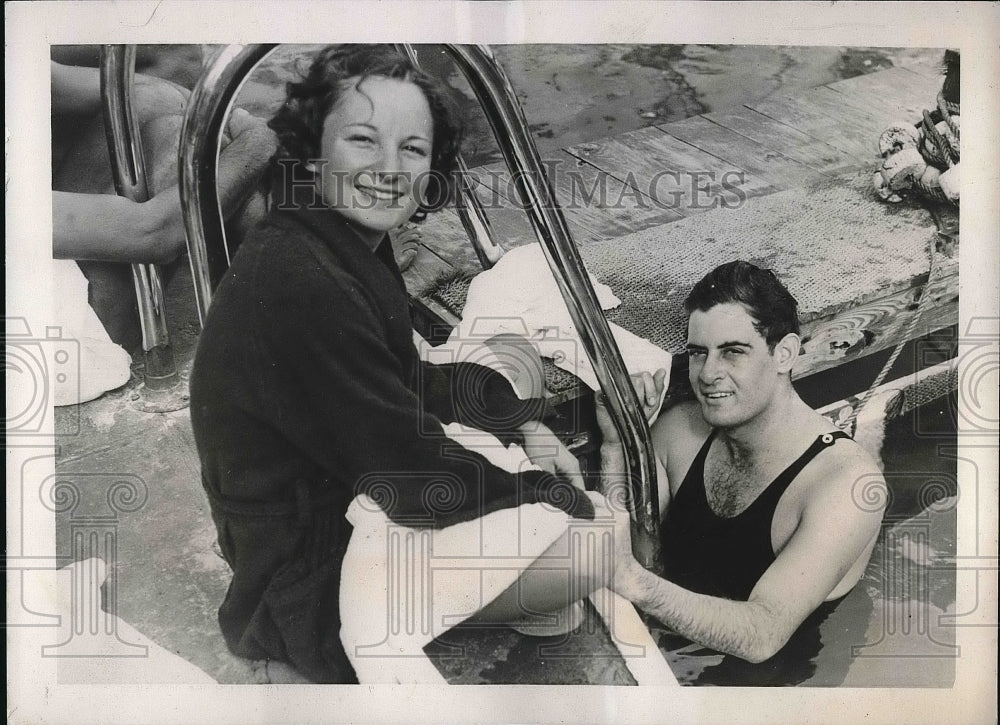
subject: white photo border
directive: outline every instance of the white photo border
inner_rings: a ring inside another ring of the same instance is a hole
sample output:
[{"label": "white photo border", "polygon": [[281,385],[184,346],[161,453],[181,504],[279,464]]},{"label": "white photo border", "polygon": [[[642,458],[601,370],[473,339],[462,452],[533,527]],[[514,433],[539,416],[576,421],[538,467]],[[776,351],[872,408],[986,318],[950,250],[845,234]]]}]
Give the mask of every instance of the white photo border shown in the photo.
[{"label": "white photo border", "polygon": [[[51,258],[49,45],[56,44],[138,43],[363,42],[374,41],[512,43],[672,43],[956,47],[963,53],[963,125],[967,148],[962,194],[961,331],[978,318],[996,341],[1000,196],[1000,135],[1000,11],[996,3],[614,2],[566,2],[546,1],[474,2],[383,0],[379,2],[183,0],[104,2],[6,2],[5,6],[6,317],[25,317],[32,329],[44,328],[52,313],[52,284],[46,272]],[[993,441],[960,441],[963,456],[978,468],[979,511],[959,508],[959,556],[984,569],[977,578],[959,578],[956,612],[971,612],[956,632],[961,650],[954,687],[903,690],[831,688],[742,689],[515,686],[440,687],[336,686],[70,686],[56,684],[54,661],[37,656],[44,631],[8,626],[8,723],[46,723],[415,722],[723,722],[727,723],[996,722],[997,442]],[[25,537],[35,551],[54,548],[54,523],[49,516],[21,527],[17,500],[11,500],[24,457],[43,455],[52,443],[32,447],[7,439],[7,533]]]}]

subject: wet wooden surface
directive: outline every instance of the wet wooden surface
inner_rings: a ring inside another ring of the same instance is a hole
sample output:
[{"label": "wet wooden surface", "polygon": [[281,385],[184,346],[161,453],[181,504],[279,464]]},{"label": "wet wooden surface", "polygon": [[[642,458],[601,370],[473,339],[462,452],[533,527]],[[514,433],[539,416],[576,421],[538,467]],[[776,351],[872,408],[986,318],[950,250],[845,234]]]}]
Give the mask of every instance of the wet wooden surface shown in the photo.
[{"label": "wet wooden surface", "polygon": [[[894,68],[831,83],[792,95],[779,94],[739,107],[712,112],[550,152],[543,158],[571,232],[584,254],[589,244],[607,244],[642,231],[664,230],[663,239],[671,238],[668,225],[706,213],[725,225],[727,210],[754,204],[754,198],[817,185],[816,181],[874,171],[878,164],[877,137],[892,121],[917,121],[922,109],[933,109],[942,78],[929,68],[924,73]],[[927,276],[906,273],[906,279],[887,279],[883,289],[858,289],[854,300],[805,323],[806,345],[799,375],[808,374],[890,346],[912,316]],[[447,211],[429,222],[422,241],[428,251],[407,274],[411,291],[425,291],[433,279],[478,272],[480,267],[456,215]],[[471,170],[498,242],[507,249],[535,239],[504,164],[493,164]],[[921,310],[920,334],[957,321],[957,265],[938,275]],[[884,230],[866,230],[868,236],[894,235],[894,222],[887,217]],[[832,243],[844,244],[845,254],[851,254],[842,229]],[[933,242],[934,224],[927,223],[927,244]],[[761,239],[762,255],[769,241]],[[430,267],[418,268],[425,259]]]}]

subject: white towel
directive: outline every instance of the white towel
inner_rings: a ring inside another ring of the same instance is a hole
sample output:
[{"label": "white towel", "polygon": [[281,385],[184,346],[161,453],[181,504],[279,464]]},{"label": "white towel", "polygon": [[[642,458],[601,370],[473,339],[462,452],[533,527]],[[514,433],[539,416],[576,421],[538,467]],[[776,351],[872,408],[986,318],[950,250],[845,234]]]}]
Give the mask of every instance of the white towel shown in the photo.
[{"label": "white towel", "polygon": [[[88,281],[74,260],[53,260],[52,265],[56,295],[54,302],[55,326],[61,329],[61,336],[77,355],[71,374],[53,375],[55,406],[73,405],[95,399],[105,392],[123,386],[131,377],[131,358],[123,348],[112,342],[96,314],[88,303]],[[66,364],[52,365],[60,361],[50,361],[53,369],[66,370]],[[60,350],[64,354],[70,350]]]},{"label": "white towel", "polygon": [[[540,246],[531,244],[508,251],[492,269],[482,272],[472,280],[461,322],[444,344],[436,348],[435,356],[447,355],[455,361],[471,361],[489,365],[491,357],[482,347],[482,342],[498,334],[516,334],[530,340],[541,356],[549,358],[560,368],[575,375],[595,391],[599,388],[598,380]],[[654,372],[661,368],[670,371],[671,355],[648,341],[613,323],[608,323],[629,373]],[[621,302],[609,287],[589,276],[603,310],[615,308]]]},{"label": "white towel", "polygon": [[[475,613],[510,587],[534,561],[566,533],[573,519],[555,507],[535,503],[493,512],[474,520],[439,529],[417,529],[393,523],[369,496],[361,495],[352,502],[346,517],[354,528],[343,564],[340,595],[341,640],[361,683],[445,683],[442,676],[421,650],[433,639]],[[444,431],[467,448],[478,451],[495,464],[511,472],[534,468],[519,445],[505,446],[493,436],[452,423]],[[569,551],[552,564],[570,566]],[[591,491],[596,506],[604,499]],[[595,524],[581,522],[589,530]]]}]

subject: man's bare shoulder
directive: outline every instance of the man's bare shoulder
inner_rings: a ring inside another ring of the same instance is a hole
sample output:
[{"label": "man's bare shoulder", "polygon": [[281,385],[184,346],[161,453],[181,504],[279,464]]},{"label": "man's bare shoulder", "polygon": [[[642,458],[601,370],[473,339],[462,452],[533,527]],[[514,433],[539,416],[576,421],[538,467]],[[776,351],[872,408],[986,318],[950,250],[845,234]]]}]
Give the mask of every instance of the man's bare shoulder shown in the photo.
[{"label": "man's bare shoulder", "polygon": [[684,401],[666,408],[652,428],[654,442],[661,442],[665,444],[674,445],[689,438],[694,438],[702,440],[707,436],[711,429],[704,419],[699,404],[695,401]]},{"label": "man's bare shoulder", "polygon": [[805,488],[808,492],[805,503],[826,501],[831,497],[841,500],[848,498],[856,504],[864,507],[866,502],[874,506],[884,503],[885,485],[880,465],[863,447],[851,439],[838,440],[819,456],[803,471]]},{"label": "man's bare shoulder", "polygon": [[686,401],[677,404],[664,411],[652,428],[652,438],[657,457],[666,470],[673,486],[680,483],[679,479],[688,468],[711,431],[711,427],[704,420],[700,407],[696,401]]}]

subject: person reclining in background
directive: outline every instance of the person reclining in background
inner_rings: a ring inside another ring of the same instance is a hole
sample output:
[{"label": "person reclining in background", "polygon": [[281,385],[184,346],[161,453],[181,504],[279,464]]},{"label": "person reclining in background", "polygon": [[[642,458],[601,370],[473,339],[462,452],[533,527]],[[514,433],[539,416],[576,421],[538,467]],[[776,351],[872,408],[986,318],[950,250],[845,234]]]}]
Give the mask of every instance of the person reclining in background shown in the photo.
[{"label": "person reclining in background", "polygon": [[[159,78],[136,74],[134,82],[134,105],[140,130],[151,198],[141,204],[116,195],[101,110],[100,80],[97,68],[72,66],[51,62],[53,146],[52,167],[53,255],[56,260],[76,260],[89,282],[89,302],[113,342],[134,353],[142,343],[130,263],[170,264],[186,251],[177,178],[178,139],[189,92],[181,86]],[[266,123],[237,108],[228,122],[226,143],[219,159],[218,181],[221,205],[231,233],[239,235],[262,214],[262,206],[253,193],[276,143]]]},{"label": "person reclining in background", "polygon": [[[632,557],[627,514],[618,514],[613,589],[686,639],[730,656],[699,681],[733,685],[784,684],[803,656],[816,655],[819,625],[861,578],[879,533],[887,491],[877,463],[833,423],[808,407],[792,387],[791,372],[800,348],[797,302],[771,272],[740,261],[720,265],[696,284],[687,299],[689,376],[696,400],[679,404],[662,414],[651,429],[656,458],[663,468],[670,488],[661,487],[663,579],[646,570]],[[610,483],[623,468],[619,438],[606,411],[599,405],[598,418],[603,435],[602,468]]]}]

